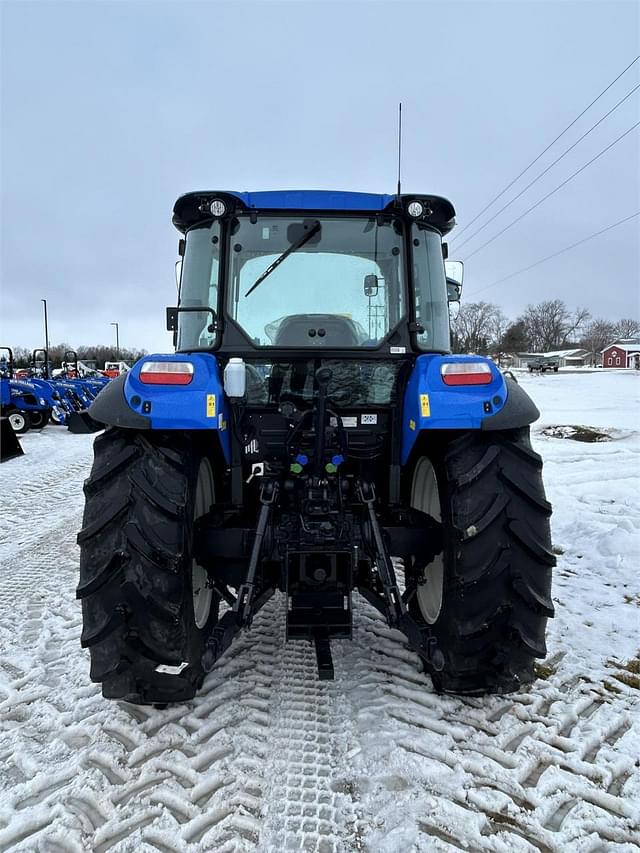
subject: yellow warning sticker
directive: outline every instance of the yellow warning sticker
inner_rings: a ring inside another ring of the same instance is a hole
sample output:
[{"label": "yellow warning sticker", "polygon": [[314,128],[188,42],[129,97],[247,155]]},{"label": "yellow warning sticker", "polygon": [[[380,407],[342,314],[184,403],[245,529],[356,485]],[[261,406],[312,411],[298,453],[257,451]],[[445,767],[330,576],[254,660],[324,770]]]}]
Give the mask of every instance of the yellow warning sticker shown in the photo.
[{"label": "yellow warning sticker", "polygon": [[416,423],[412,418],[409,422],[409,428],[414,431],[416,430]]},{"label": "yellow warning sticker", "polygon": [[430,405],[429,398],[428,394],[420,394],[421,417],[430,417]]},{"label": "yellow warning sticker", "polygon": [[206,418],[212,418],[216,416],[216,394],[207,394],[206,407]]}]

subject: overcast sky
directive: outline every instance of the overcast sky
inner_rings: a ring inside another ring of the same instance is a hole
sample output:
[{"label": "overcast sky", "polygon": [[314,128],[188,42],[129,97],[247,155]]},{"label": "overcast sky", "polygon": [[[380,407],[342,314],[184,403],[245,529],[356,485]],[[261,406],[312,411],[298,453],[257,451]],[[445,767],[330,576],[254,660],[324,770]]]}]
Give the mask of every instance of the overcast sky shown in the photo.
[{"label": "overcast sky", "polygon": [[[635,0],[519,2],[242,2],[38,2],[2,0],[1,226],[2,344],[42,346],[42,297],[48,300],[51,341],[78,345],[113,342],[113,321],[119,322],[121,345],[160,351],[172,349],[164,326],[164,306],[175,303],[174,265],[178,235],[170,221],[175,198],[188,190],[309,188],[394,192],[396,179],[396,110],[402,100],[404,126],[403,191],[438,193],[453,200],[461,229],[640,53],[640,4]],[[521,221],[467,261],[465,299],[495,301],[513,318],[529,303],[556,297],[610,319],[639,314],[639,217],[500,286],[491,283],[640,210],[638,128]],[[458,251],[452,233],[452,255],[464,258],[640,120],[640,89],[506,211]],[[639,60],[511,190],[457,241],[461,243],[640,82]]]}]

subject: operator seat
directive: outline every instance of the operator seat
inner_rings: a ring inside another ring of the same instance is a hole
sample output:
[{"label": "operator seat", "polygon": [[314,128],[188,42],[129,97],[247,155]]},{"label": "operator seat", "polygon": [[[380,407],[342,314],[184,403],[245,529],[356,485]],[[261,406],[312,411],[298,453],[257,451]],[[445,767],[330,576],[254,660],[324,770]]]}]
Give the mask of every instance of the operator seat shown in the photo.
[{"label": "operator seat", "polygon": [[358,336],[356,326],[349,318],[330,314],[297,314],[283,318],[273,342],[273,346],[304,347],[314,346],[316,347],[340,349],[346,347],[355,347],[362,343]]}]

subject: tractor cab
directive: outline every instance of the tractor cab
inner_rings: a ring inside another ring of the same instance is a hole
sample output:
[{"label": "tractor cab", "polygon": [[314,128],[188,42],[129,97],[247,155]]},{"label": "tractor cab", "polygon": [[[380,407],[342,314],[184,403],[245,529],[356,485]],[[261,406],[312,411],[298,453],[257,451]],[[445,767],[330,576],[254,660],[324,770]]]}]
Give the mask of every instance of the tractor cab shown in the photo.
[{"label": "tractor cab", "polygon": [[249,193],[192,193],[179,199],[174,208],[174,223],[186,236],[180,241],[181,265],[178,308],[170,315],[178,351],[215,350],[252,360],[283,357],[304,351],[314,358],[332,353],[351,358],[367,356],[384,360],[411,353],[449,351],[449,315],[442,238],[454,225],[454,207],[443,198],[320,192]]}]

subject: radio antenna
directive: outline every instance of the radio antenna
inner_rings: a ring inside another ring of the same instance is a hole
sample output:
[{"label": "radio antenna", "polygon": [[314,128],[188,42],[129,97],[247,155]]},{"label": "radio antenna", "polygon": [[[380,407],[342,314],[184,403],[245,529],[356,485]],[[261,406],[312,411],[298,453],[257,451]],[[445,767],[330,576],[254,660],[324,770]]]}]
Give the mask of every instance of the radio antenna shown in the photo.
[{"label": "radio antenna", "polygon": [[402,104],[400,101],[399,105],[398,118],[398,171],[397,194],[400,198],[401,190],[401,153],[402,131]]}]

